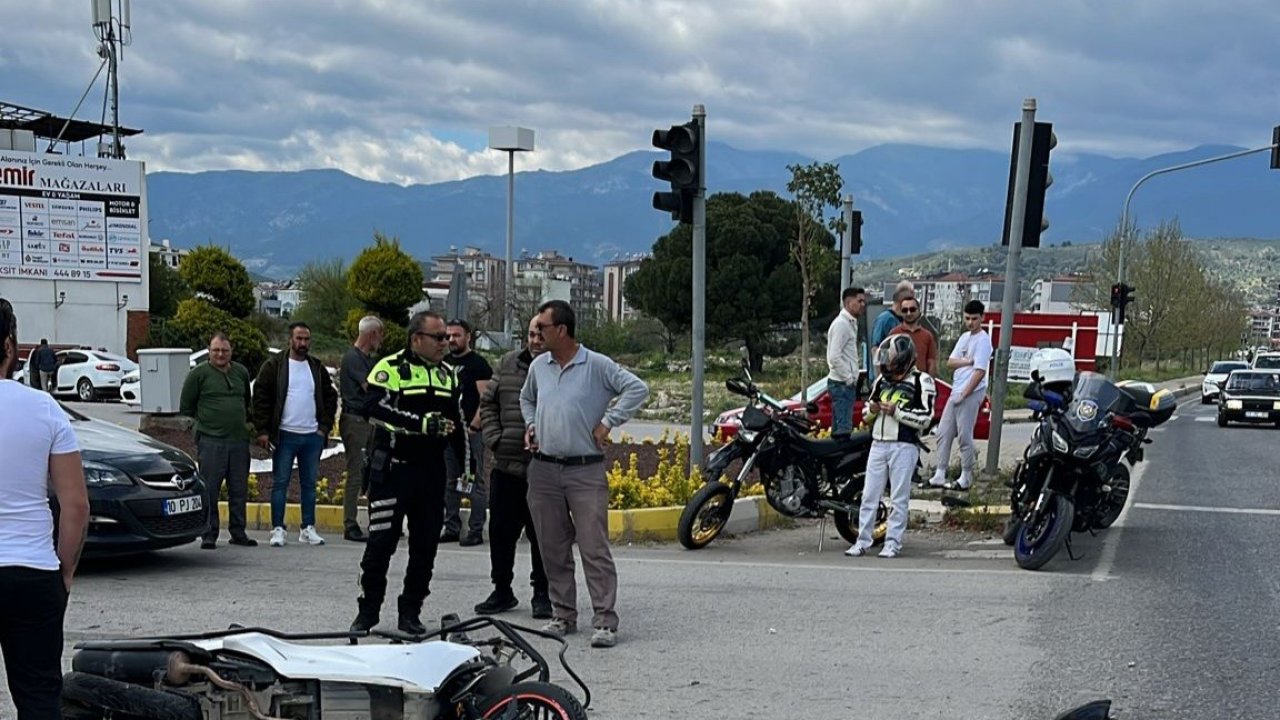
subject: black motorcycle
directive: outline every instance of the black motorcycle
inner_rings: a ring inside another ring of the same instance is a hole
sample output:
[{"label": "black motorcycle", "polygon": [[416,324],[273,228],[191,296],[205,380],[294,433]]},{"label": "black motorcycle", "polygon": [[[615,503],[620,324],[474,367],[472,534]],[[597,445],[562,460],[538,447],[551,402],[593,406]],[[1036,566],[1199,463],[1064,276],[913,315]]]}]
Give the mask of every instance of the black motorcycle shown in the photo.
[{"label": "black motorcycle", "polygon": [[[717,537],[728,522],[736,499],[753,471],[757,471],[768,504],[780,514],[794,518],[823,518],[831,512],[839,535],[851,544],[857,540],[863,483],[871,441],[870,433],[855,433],[846,438],[816,439],[811,436],[814,426],[806,415],[790,410],[757,388],[744,364],[743,377],[726,380],[726,389],[748,399],[736,437],[710,454],[702,470],[706,483],[690,498],[681,515],[676,533],[682,545],[689,549],[701,549]],[[873,536],[876,542],[882,541],[887,528],[888,507],[882,500],[878,506]],[[742,467],[732,480],[723,481],[732,463],[742,460]]]},{"label": "black motorcycle", "polygon": [[1023,394],[1029,399],[1037,426],[1009,484],[1012,513],[1003,533],[1005,543],[1013,546],[1018,566],[1034,571],[1048,563],[1065,544],[1072,559],[1070,532],[1094,532],[1110,527],[1119,517],[1129,496],[1130,468],[1143,460],[1148,430],[1168,420],[1176,403],[1171,394],[1144,383],[1117,384],[1094,372],[1078,373],[1071,388],[1063,393],[1046,389],[1036,377]]}]

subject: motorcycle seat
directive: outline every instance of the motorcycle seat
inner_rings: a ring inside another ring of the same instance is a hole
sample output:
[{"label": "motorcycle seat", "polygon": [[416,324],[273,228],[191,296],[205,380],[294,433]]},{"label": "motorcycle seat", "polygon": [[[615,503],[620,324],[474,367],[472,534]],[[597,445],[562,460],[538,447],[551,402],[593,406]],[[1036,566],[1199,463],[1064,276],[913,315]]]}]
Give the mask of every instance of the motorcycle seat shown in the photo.
[{"label": "motorcycle seat", "polygon": [[847,437],[823,439],[816,439],[805,436],[799,438],[800,443],[807,453],[817,458],[824,458],[849,452],[869,446],[872,441],[871,434],[867,432],[856,432]]}]

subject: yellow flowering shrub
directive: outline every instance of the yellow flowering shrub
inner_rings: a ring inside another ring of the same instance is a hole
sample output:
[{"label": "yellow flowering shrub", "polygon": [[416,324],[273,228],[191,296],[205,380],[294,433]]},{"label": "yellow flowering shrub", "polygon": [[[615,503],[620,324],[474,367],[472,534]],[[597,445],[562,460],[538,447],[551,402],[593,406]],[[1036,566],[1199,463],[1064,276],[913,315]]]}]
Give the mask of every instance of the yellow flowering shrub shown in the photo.
[{"label": "yellow flowering shrub", "polygon": [[610,491],[610,509],[630,509],[675,506],[683,505],[702,484],[701,472],[696,469],[691,472],[686,471],[689,460],[689,436],[677,433],[673,443],[665,431],[657,443],[647,439],[644,443],[657,445],[658,464],[653,476],[646,478],[639,477],[637,453],[631,453],[628,459],[628,466],[624,469],[617,460],[606,474]]}]

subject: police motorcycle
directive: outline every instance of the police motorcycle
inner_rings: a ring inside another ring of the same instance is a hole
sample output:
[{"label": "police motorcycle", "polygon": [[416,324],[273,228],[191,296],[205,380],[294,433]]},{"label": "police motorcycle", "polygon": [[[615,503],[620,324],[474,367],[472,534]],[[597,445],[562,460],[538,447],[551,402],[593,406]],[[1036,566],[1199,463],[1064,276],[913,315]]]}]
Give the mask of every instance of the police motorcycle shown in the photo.
[{"label": "police motorcycle", "polygon": [[1018,566],[1035,571],[1050,561],[1065,545],[1071,558],[1070,532],[1097,532],[1110,526],[1119,518],[1129,495],[1130,468],[1143,460],[1148,430],[1170,419],[1177,404],[1172,394],[1145,383],[1114,383],[1101,374],[1075,371],[1074,358],[1062,349],[1039,350],[1032,358],[1032,381],[1024,392],[1037,425],[1009,484],[1011,513],[1003,532],[1004,543],[1012,545]]},{"label": "police motorcycle", "polygon": [[[768,505],[785,517],[825,519],[831,513],[839,535],[851,544],[857,540],[863,482],[871,441],[870,433],[857,432],[846,438],[818,439],[809,436],[815,426],[804,413],[791,410],[755,386],[746,362],[742,366],[742,377],[726,380],[726,389],[748,399],[738,431],[733,440],[712,452],[702,470],[706,483],[689,499],[678,522],[677,537],[686,549],[701,549],[718,537],[727,524],[738,496],[753,471],[758,471]],[[887,529],[888,507],[882,500],[877,511],[873,536],[876,542],[882,541]],[[722,481],[731,465],[742,460],[741,469],[730,481]]]},{"label": "police motorcycle", "polygon": [[[233,626],[227,630],[202,634],[79,643],[63,682],[62,711],[66,720],[340,720],[363,717],[384,720],[468,720],[536,717],[551,720],[585,720],[591,692],[564,660],[566,643],[555,636],[485,616],[464,621],[447,614],[438,631],[419,636],[377,631],[289,634],[268,629]],[[550,664],[528,641],[529,634],[560,642],[559,662],[584,693],[583,701],[550,681]]]}]

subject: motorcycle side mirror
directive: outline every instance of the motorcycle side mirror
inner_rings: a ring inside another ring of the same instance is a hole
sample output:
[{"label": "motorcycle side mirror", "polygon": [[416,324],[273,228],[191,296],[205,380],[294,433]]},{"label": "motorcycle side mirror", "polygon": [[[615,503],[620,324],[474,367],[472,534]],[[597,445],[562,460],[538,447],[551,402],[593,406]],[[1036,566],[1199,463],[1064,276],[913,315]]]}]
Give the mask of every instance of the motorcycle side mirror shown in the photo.
[{"label": "motorcycle side mirror", "polygon": [[1112,701],[1103,699],[1091,702],[1065,712],[1057,716],[1054,720],[1111,720],[1110,710]]},{"label": "motorcycle side mirror", "polygon": [[749,397],[752,394],[750,386],[743,380],[736,378],[730,378],[725,383],[726,389],[730,392],[735,394]]}]

